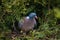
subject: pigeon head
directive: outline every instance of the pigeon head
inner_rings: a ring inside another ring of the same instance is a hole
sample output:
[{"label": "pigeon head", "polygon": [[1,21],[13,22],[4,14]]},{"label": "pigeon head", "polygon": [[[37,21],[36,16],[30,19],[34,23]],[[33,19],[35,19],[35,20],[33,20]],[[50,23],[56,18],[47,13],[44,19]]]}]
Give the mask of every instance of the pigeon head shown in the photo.
[{"label": "pigeon head", "polygon": [[36,13],[30,13],[29,16],[30,19],[36,18],[37,20],[37,16]]}]

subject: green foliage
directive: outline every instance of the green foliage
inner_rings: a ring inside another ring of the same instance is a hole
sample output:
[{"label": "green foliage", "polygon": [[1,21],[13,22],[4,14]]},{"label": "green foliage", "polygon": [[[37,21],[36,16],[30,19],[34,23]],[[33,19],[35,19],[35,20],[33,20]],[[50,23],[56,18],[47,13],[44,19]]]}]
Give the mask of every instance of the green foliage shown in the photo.
[{"label": "green foliage", "polygon": [[56,8],[54,8],[55,13],[55,17],[60,18],[60,9]]},{"label": "green foliage", "polygon": [[[17,36],[16,35],[15,40],[22,40],[20,39],[25,40],[46,40],[44,39],[50,40],[50,38],[56,39],[54,38],[58,39],[56,40],[60,39],[60,24],[57,24],[57,20],[60,19],[60,8],[58,7],[60,7],[59,3],[60,5],[60,0],[2,0],[0,4],[1,4],[0,9],[0,40],[6,40],[4,39],[9,40],[11,40],[11,37],[7,38],[6,35],[7,32],[8,34],[11,33],[12,30],[15,25],[14,24],[16,20],[18,21],[22,18],[27,15],[31,12],[36,12],[38,17],[37,22],[38,22],[37,26],[38,25],[37,27],[39,27],[29,33],[28,35],[23,35],[23,37]],[[11,36],[11,35],[10,34],[10,36]]]}]

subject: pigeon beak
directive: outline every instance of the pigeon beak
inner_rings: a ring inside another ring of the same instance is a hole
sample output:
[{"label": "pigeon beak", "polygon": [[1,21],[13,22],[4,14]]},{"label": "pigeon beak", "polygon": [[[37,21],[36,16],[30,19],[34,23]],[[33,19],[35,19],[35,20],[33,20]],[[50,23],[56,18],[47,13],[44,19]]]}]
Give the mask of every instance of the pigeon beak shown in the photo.
[{"label": "pigeon beak", "polygon": [[35,16],[36,19],[39,19],[37,18],[39,17]]}]

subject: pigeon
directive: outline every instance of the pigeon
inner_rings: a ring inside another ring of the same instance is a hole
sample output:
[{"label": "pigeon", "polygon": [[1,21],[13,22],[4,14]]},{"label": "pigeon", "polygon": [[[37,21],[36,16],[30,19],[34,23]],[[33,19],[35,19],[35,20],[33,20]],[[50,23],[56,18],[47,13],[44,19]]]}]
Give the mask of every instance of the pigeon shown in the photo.
[{"label": "pigeon", "polygon": [[27,16],[23,18],[23,19],[18,22],[18,26],[22,31],[27,32],[31,30],[33,30],[33,29],[37,23],[36,21],[37,17],[36,13],[32,12],[34,13],[31,13]]}]

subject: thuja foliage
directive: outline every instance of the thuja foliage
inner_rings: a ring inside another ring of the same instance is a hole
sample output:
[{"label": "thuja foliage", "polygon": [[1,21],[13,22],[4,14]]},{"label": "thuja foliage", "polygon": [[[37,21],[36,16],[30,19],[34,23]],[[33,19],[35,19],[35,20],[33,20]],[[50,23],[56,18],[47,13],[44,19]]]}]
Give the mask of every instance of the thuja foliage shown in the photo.
[{"label": "thuja foliage", "polygon": [[[17,36],[16,35],[15,40],[47,40],[45,39],[50,40],[52,39],[53,40],[57,39],[55,40],[59,40],[60,38],[60,22],[59,24],[60,20],[60,7],[59,3],[60,5],[60,0],[1,0],[0,3],[0,40],[12,40],[12,35],[10,35],[15,25],[17,27],[19,26],[14,24],[16,23],[14,22],[17,22],[16,24],[18,24],[18,23],[19,20],[25,16],[26,16],[31,12],[36,12],[38,17],[37,21],[36,19],[37,23],[37,27],[34,27],[36,28],[32,31],[30,31],[28,35],[24,35],[23,37],[19,36]],[[20,35],[21,35],[21,34],[20,33]],[[10,36],[7,36],[8,35]]]}]

